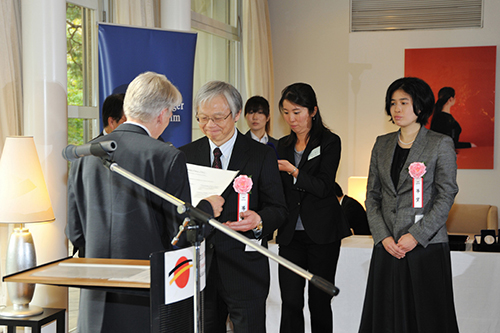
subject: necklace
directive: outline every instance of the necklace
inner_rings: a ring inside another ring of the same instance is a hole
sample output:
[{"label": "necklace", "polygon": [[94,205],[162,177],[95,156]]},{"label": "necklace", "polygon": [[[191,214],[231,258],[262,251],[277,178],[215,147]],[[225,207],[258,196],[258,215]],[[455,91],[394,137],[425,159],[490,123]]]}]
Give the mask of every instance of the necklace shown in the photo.
[{"label": "necklace", "polygon": [[414,139],[410,142],[409,143],[403,142],[400,138],[400,132],[398,135],[398,141],[404,145],[410,145],[416,140]]}]

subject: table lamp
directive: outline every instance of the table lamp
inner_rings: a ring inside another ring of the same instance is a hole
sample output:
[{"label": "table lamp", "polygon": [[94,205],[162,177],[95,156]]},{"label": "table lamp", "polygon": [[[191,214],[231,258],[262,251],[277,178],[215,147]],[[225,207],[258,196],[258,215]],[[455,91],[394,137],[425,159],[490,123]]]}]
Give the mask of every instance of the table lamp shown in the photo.
[{"label": "table lamp", "polygon": [[366,195],[367,181],[367,177],[357,177],[353,176],[348,178],[348,195],[356,200],[366,209],[365,206]]},{"label": "table lamp", "polygon": [[[6,273],[10,274],[36,266],[36,255],[32,235],[24,225],[28,223],[51,222],[55,220],[54,214],[33,138],[25,136],[7,137],[0,161],[0,223],[14,224],[14,228],[9,241],[6,260]],[[13,305],[0,310],[0,316],[9,317],[28,317],[43,313],[43,308],[29,304],[34,294],[35,284],[21,283],[7,283],[7,291]]]}]

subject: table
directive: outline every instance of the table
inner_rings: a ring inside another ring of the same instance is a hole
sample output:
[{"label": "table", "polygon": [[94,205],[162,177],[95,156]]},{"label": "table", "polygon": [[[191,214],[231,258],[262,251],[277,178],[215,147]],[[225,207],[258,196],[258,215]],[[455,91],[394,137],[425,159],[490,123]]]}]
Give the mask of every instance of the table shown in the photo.
[{"label": "table", "polygon": [[[500,332],[500,253],[472,252],[473,251],[460,252],[452,251],[451,256],[454,288],[455,304],[459,327],[461,333],[495,333]],[[373,243],[371,236],[352,236],[343,240],[336,277],[336,285],[340,290],[339,295],[332,300],[332,307],[334,319],[334,333],[349,333],[358,331],[362,309]],[[274,262],[270,262],[271,270],[271,286],[267,304],[267,332],[279,332],[280,310],[280,297],[278,279],[278,265]],[[306,332],[310,332],[309,312],[306,297],[305,310]],[[277,252],[277,244],[270,244],[270,250]]]},{"label": "table", "polygon": [[0,316],[0,326],[8,326],[8,333],[12,333],[16,332],[16,327],[31,327],[32,333],[41,333],[43,326],[56,320],[57,329],[56,333],[64,333],[65,329],[65,309],[45,308],[44,307],[44,311],[41,315],[21,318],[9,317],[4,317]]},{"label": "table", "polygon": [[[101,258],[74,258],[70,257],[61,259],[23,271],[2,277],[4,282],[35,283],[58,286],[84,288],[91,288],[118,292],[127,290],[133,293],[144,293],[144,295],[149,296],[149,290],[150,286],[149,275],[150,264],[149,260],[116,259]],[[134,279],[134,275],[147,269],[147,281],[138,280]]]}]

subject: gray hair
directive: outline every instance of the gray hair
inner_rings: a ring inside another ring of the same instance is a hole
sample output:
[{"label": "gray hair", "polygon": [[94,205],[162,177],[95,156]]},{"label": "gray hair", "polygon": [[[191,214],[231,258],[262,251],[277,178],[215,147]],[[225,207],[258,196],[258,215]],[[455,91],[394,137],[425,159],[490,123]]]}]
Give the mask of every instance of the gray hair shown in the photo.
[{"label": "gray hair", "polygon": [[160,115],[161,111],[167,108],[170,116],[174,107],[182,103],[182,97],[179,91],[164,75],[153,72],[146,72],[137,76],[129,85],[126,92],[123,106],[125,115],[129,118],[136,119],[144,123],[148,123]]},{"label": "gray hair", "polygon": [[203,85],[198,91],[195,98],[194,104],[197,115],[199,110],[200,105],[210,101],[214,98],[218,96],[224,96],[227,102],[232,113],[233,119],[242,109],[243,104],[241,95],[235,87],[228,83],[220,81],[210,81]]}]

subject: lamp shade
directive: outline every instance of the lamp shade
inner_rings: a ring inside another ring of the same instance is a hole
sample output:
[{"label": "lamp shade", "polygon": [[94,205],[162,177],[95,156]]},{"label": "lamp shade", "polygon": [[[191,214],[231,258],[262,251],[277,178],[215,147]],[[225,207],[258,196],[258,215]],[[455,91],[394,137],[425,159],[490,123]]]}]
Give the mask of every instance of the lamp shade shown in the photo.
[{"label": "lamp shade", "polygon": [[7,137],[5,143],[0,161],[0,223],[15,223],[20,224],[24,223],[47,222],[55,221],[55,219],[50,199],[34,142],[33,137],[21,136],[16,137]]},{"label": "lamp shade", "polygon": [[355,199],[365,207],[366,192],[367,184],[367,177],[349,177],[348,180],[348,196],[349,196]]}]

